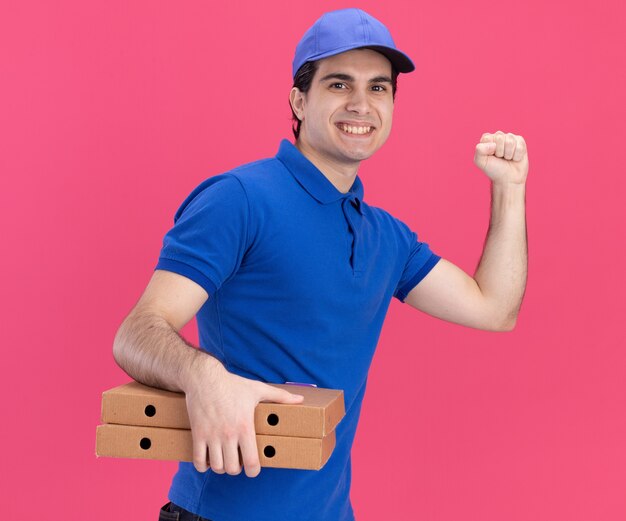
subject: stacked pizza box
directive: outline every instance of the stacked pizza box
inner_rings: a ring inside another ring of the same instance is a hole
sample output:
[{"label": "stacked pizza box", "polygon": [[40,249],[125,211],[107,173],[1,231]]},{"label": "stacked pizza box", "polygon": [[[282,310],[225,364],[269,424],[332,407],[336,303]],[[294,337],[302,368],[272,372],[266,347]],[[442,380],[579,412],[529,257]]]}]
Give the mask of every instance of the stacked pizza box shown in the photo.
[{"label": "stacked pizza box", "polygon": [[[102,425],[97,426],[96,441],[96,455],[101,456],[163,460],[192,461],[193,457],[191,432],[184,394],[149,387],[134,381],[105,391],[102,396]],[[319,470],[327,462],[335,446],[335,428],[345,414],[343,391],[303,385],[285,384],[270,384],[304,396],[304,400],[298,404],[284,404],[260,402],[255,409],[255,429],[261,467]]]}]

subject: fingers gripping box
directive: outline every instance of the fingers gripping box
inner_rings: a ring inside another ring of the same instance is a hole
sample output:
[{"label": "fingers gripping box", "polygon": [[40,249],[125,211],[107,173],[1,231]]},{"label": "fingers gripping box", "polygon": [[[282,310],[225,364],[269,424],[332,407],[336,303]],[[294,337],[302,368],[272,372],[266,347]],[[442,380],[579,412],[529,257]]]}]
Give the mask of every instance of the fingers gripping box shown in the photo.
[{"label": "fingers gripping box", "polygon": [[[97,427],[96,444],[96,456],[102,456],[185,461],[192,461],[192,441],[184,394],[149,387],[137,382],[131,382],[103,392],[102,400],[102,425]],[[335,428],[345,414],[343,392],[339,390],[283,384],[269,384],[304,396],[304,401],[298,404],[259,403],[255,410],[255,429],[261,466],[315,470],[322,468],[332,453],[335,445]]]}]

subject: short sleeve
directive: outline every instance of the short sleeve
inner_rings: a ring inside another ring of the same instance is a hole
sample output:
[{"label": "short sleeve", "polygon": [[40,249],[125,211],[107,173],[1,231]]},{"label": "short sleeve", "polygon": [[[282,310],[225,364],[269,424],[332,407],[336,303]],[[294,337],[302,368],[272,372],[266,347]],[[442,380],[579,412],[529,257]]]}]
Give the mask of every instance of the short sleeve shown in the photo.
[{"label": "short sleeve", "polygon": [[176,213],[173,226],[165,235],[158,262],[155,268],[175,272],[192,280],[204,288],[211,296],[238,270],[247,248],[248,236],[249,205],[246,194],[240,182],[234,175],[223,174],[207,179],[192,192],[182,204]]},{"label": "short sleeve", "polygon": [[403,272],[394,292],[394,297],[403,302],[411,290],[428,274],[441,258],[432,251],[427,243],[420,242],[416,233],[410,230],[405,224],[398,221],[404,234],[409,245],[408,254]]}]

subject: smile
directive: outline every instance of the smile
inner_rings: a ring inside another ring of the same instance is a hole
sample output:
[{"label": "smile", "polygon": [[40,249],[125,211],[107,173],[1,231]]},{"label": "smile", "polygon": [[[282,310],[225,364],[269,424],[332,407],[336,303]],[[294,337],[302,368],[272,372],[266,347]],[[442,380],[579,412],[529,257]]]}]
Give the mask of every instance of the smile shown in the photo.
[{"label": "smile", "polygon": [[374,129],[374,126],[359,126],[349,125],[345,123],[337,123],[336,127],[345,133],[353,135],[371,135]]}]

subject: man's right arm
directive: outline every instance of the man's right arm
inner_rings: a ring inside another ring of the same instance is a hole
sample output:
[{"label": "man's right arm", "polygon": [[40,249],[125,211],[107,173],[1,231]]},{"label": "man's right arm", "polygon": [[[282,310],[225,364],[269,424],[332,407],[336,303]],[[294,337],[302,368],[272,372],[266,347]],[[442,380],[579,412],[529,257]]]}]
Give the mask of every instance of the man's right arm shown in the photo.
[{"label": "man's right arm", "polygon": [[[156,270],[139,301],[121,325],[116,335],[113,346],[113,354],[118,365],[134,379],[146,385],[183,393],[195,374],[206,371],[217,371],[221,365],[218,360],[190,345],[177,332],[193,317],[208,298],[206,291],[200,286],[187,278],[172,272]],[[199,366],[206,366],[203,371]]]},{"label": "man's right arm", "polygon": [[116,362],[132,378],[146,385],[185,393],[193,440],[193,461],[197,471],[206,472],[211,461],[211,469],[217,473],[239,474],[241,470],[239,451],[247,475],[254,478],[260,471],[254,424],[254,409],[261,400],[282,403],[301,403],[302,397],[257,381],[247,379],[228,372],[217,359],[187,343],[177,332],[198,312],[209,297],[205,290],[193,281],[176,273],[156,269],[139,301],[120,326],[114,341],[113,352]]}]

